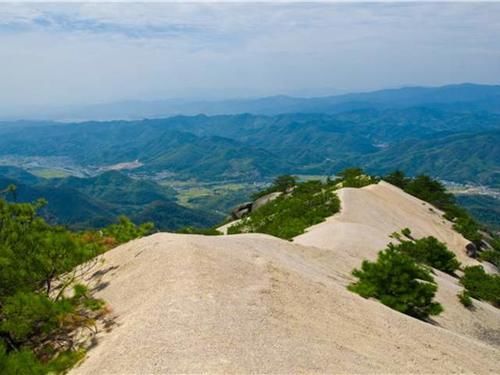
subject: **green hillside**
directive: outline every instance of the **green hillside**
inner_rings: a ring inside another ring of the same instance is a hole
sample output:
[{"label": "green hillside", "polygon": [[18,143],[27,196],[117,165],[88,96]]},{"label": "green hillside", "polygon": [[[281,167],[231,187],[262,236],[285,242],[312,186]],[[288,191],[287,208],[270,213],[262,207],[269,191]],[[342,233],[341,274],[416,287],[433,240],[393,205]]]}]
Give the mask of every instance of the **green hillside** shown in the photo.
[{"label": "green hillside", "polygon": [[[158,173],[173,173],[177,179],[195,179],[205,181],[263,181],[284,173],[307,174],[332,174],[349,165],[362,165],[374,171],[401,167],[412,173],[424,172],[444,178],[465,181],[479,179],[482,183],[497,184],[496,167],[498,153],[489,137],[497,139],[500,126],[500,115],[482,112],[450,112],[435,108],[413,107],[414,108],[370,109],[333,114],[287,114],[275,116],[260,116],[250,115],[175,117],[157,120],[98,122],[33,127],[16,129],[11,127],[1,130],[0,145],[0,156],[17,155],[42,158],[61,157],[69,158],[84,170],[138,160],[144,165],[133,172],[151,177]],[[477,146],[486,140],[485,148]]]},{"label": "green hillside", "polygon": [[[33,176],[36,183],[30,184],[13,179],[0,176],[0,185],[2,189],[12,184],[17,186],[15,195],[9,194],[7,199],[22,202],[33,202],[40,198],[47,200],[47,205],[41,209],[40,214],[50,223],[64,225],[74,229],[95,228],[111,224],[120,215],[127,215],[135,222],[153,221],[157,228],[164,230],[173,230],[186,226],[210,226],[222,219],[221,215],[205,211],[184,207],[176,203],[174,190],[170,188],[161,186],[151,181],[135,180],[119,172],[113,171],[91,178],[80,178],[72,177],[50,180],[37,179]],[[24,180],[31,180],[25,173]]]},{"label": "green hillside", "polygon": [[69,178],[47,180],[44,184],[58,188],[69,188],[77,190],[93,198],[107,202],[126,205],[141,205],[153,202],[159,200],[170,200],[175,199],[176,194],[175,190],[166,186],[160,186],[152,181],[133,179],[117,171],[109,171],[101,174],[95,177],[87,178],[67,177]]},{"label": "green hillside", "polygon": [[438,136],[430,140],[406,141],[391,148],[369,156],[359,158],[355,160],[372,172],[381,173],[396,169],[405,170],[411,175],[424,174],[430,174],[441,179],[487,185],[498,188],[500,184],[500,131],[473,134],[457,134]]},{"label": "green hillside", "polygon": [[[128,121],[69,123],[26,122],[19,126],[0,126],[0,163],[15,165],[20,168],[0,166],[0,175],[23,185],[19,190],[19,199],[32,200],[44,195],[50,202],[43,212],[50,222],[58,222],[75,227],[93,227],[109,223],[116,215],[125,214],[136,220],[154,220],[160,229],[176,229],[181,226],[209,226],[215,223],[237,203],[248,199],[248,195],[281,174],[331,176],[346,168],[357,164],[373,174],[382,175],[396,169],[405,170],[411,176],[427,174],[442,180],[500,188],[500,114],[471,109],[484,99],[494,104],[496,88],[489,88],[484,92],[476,87],[464,86],[436,90],[406,89],[355,96],[376,104],[365,107],[322,113],[288,113],[271,116],[248,114],[210,116],[202,115]],[[471,104],[466,111],[454,107],[462,99]],[[26,170],[47,177],[70,175],[62,178],[45,179],[28,174]],[[137,161],[131,169],[111,170]],[[491,222],[493,213],[484,213],[480,215]],[[223,189],[237,184],[238,189]],[[65,202],[69,199],[73,202],[70,208]]]},{"label": "green hillside", "polygon": [[500,231],[500,199],[494,197],[483,195],[467,195],[457,195],[457,202],[462,206],[468,210],[475,219],[492,229],[496,231]]},{"label": "green hillside", "polygon": [[38,184],[31,185],[12,179],[0,176],[0,185],[2,189],[12,184],[16,186],[15,198],[12,194],[6,197],[13,202],[14,198],[17,202],[33,202],[41,198],[47,200],[47,205],[42,208],[40,212],[43,217],[51,224],[59,224],[69,226],[74,228],[97,227],[111,223],[115,218],[108,204],[92,199],[84,194],[74,189],[66,188],[53,188]]}]

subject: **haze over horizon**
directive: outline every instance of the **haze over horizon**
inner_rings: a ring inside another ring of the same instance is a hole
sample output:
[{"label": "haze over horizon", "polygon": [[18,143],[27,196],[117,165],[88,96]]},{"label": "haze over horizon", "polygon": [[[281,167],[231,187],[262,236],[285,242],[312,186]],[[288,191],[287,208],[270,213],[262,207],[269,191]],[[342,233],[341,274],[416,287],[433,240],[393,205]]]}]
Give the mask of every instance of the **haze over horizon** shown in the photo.
[{"label": "haze over horizon", "polygon": [[3,117],[35,116],[41,111],[111,102],[160,100],[173,98],[208,99],[244,98],[279,95],[304,96],[321,96],[407,86],[435,86],[468,82],[497,85],[500,74],[500,47],[496,38],[500,33],[500,3],[385,3],[363,4],[355,3],[195,4],[164,3],[144,4],[99,4],[83,3],[61,4],[14,4],[0,3],[0,80],[4,89],[0,92],[0,112]]}]

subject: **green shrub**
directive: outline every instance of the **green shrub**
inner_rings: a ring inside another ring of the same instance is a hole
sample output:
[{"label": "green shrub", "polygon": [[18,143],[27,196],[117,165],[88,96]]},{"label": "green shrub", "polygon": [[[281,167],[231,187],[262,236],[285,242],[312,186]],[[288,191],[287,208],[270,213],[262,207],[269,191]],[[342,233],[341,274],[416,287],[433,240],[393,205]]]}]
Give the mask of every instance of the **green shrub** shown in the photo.
[{"label": "green shrub", "polygon": [[473,302],[472,299],[469,294],[466,290],[464,290],[458,294],[457,295],[457,296],[459,300],[462,304],[464,306],[467,308],[471,308],[473,306]]},{"label": "green shrub", "polygon": [[177,229],[177,233],[186,234],[193,234],[212,235],[219,235],[223,234],[214,228],[201,228],[189,227],[185,227],[178,230]]},{"label": "green shrub", "polygon": [[[0,374],[41,374],[64,372],[83,356],[84,352],[78,348],[72,335],[75,329],[93,326],[95,319],[104,313],[104,302],[92,297],[85,285],[75,284],[80,273],[96,264],[95,256],[117,244],[150,233],[154,227],[150,224],[136,225],[124,216],[116,223],[98,232],[73,233],[64,228],[47,224],[36,212],[46,204],[42,199],[34,204],[24,203],[10,203],[0,198]],[[77,271],[75,267],[86,262],[85,268]]]},{"label": "green shrub", "polygon": [[442,209],[447,206],[455,205],[455,200],[453,195],[447,191],[443,184],[436,180],[435,180],[428,176],[424,175],[421,175],[409,180],[406,185],[404,190],[408,193],[417,197],[418,198],[428,202],[437,207]]},{"label": "green shrub", "polygon": [[378,179],[375,178],[366,174],[362,169],[358,168],[348,168],[338,173],[343,187],[347,187],[360,188],[372,184],[377,183]]},{"label": "green shrub", "polygon": [[297,184],[297,178],[293,176],[289,175],[281,175],[283,176],[279,176],[274,180],[273,185],[275,191],[285,192],[289,189],[293,187]]},{"label": "green shrub", "polygon": [[410,179],[406,177],[404,173],[401,171],[397,170],[383,177],[383,179],[387,182],[404,190],[410,180]]},{"label": "green shrub", "polygon": [[420,175],[414,178],[406,177],[402,171],[395,171],[383,177],[384,180],[401,188],[406,192],[437,207],[445,212],[444,217],[449,220],[454,222],[453,226],[455,230],[463,235],[467,239],[477,244],[481,241],[482,237],[479,224],[473,219],[466,210],[456,204],[454,196],[446,190],[445,186],[440,182],[425,175]]},{"label": "green shrub", "polygon": [[490,275],[485,272],[482,266],[469,266],[464,269],[464,274],[460,280],[461,284],[465,287],[470,295],[474,298],[491,302],[494,306],[500,307],[500,276],[496,275]]},{"label": "green shrub", "polygon": [[5,375],[43,375],[64,373],[85,357],[85,350],[69,350],[59,354],[53,359],[46,363],[40,362],[31,350],[23,349],[13,352],[8,353],[4,345],[0,341],[0,374]]},{"label": "green shrub", "polygon": [[0,200],[0,256],[0,300],[6,296],[13,295],[18,291],[30,291],[37,290],[43,287],[49,294],[52,288],[52,283],[55,277],[96,256],[100,251],[99,247],[94,244],[83,243],[78,236],[60,227],[51,227],[35,213],[40,206],[25,203],[19,204],[13,204]]},{"label": "green shrub", "polygon": [[500,268],[500,251],[494,250],[487,250],[480,253],[479,258],[482,260],[489,262],[493,264],[498,268]]},{"label": "green shrub", "polygon": [[500,237],[497,235],[493,235],[490,241],[489,241],[491,246],[492,246],[494,251],[500,252]]},{"label": "green shrub", "polygon": [[4,344],[0,341],[0,374],[5,375],[46,375],[50,370],[36,358],[32,351],[26,349],[22,349],[18,351],[12,351],[8,353]]},{"label": "green shrub", "polygon": [[252,197],[254,200],[273,192],[285,192],[294,187],[297,183],[297,179],[295,176],[287,175],[281,175],[283,176],[278,176],[268,188],[252,195]]},{"label": "green shrub", "polygon": [[[45,374],[51,371],[63,372],[72,358],[76,358],[76,353],[72,348],[74,339],[71,334],[75,329],[92,325],[95,317],[102,313],[103,302],[92,298],[84,286],[74,284],[76,277],[75,267],[90,260],[104,250],[100,243],[89,241],[81,234],[70,232],[63,228],[48,225],[36,212],[45,204],[42,200],[35,204],[21,203],[23,204],[9,203],[0,198],[0,374]],[[69,292],[74,287],[74,294]]]},{"label": "green shrub", "polygon": [[46,335],[57,328],[61,317],[68,314],[72,313],[74,308],[66,298],[59,301],[54,301],[46,295],[32,292],[27,293],[23,292],[19,292],[4,299],[2,311],[2,321],[0,325],[0,332],[6,332],[13,339],[17,342],[23,342],[35,335]]},{"label": "green shrub", "polygon": [[309,181],[298,184],[290,195],[283,195],[254,211],[246,218],[239,223],[228,228],[228,234],[232,234],[246,232],[254,232],[265,233],[286,239],[290,239],[304,232],[306,228],[323,221],[326,217],[330,216],[339,211],[340,207],[340,202],[332,187],[330,187],[320,181]]},{"label": "green shrub", "polygon": [[426,319],[432,315],[438,315],[443,310],[441,305],[433,301],[437,288],[429,271],[416,263],[412,258],[398,251],[392,246],[379,253],[377,262],[364,261],[360,269],[355,269],[352,274],[359,279],[347,288],[366,298],[375,298],[384,304],[398,311],[419,319]]},{"label": "green shrub", "polygon": [[59,354],[47,364],[48,372],[59,373],[65,373],[69,369],[73,367],[85,357],[85,350],[81,349],[76,350],[69,350]]},{"label": "green shrub", "polygon": [[406,238],[413,239],[413,238],[411,234],[411,230],[408,228],[404,228],[403,230],[402,228],[401,234],[405,236]]},{"label": "green shrub", "polygon": [[456,217],[453,227],[456,231],[460,233],[467,239],[475,243],[479,243],[479,241],[483,238],[479,231],[480,227],[468,214],[466,216]]},{"label": "green shrub", "polygon": [[120,216],[118,219],[118,223],[110,225],[102,230],[104,236],[113,237],[117,242],[119,244],[127,242],[133,239],[139,238],[152,233],[154,229],[154,224],[150,222],[139,225],[134,224],[130,219],[125,216]]},{"label": "green shrub", "polygon": [[435,237],[430,236],[425,238],[408,241],[404,240],[399,244],[396,245],[390,244],[391,247],[411,257],[417,262],[425,264],[452,275],[454,275],[455,271],[461,266],[454,253],[447,249],[446,245],[435,238]]}]

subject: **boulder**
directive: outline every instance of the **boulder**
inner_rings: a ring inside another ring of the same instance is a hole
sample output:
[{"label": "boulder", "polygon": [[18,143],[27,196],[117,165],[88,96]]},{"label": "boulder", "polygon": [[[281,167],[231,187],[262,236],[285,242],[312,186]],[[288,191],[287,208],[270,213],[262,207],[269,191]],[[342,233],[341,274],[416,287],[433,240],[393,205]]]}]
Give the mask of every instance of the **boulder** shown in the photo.
[{"label": "boulder", "polygon": [[466,252],[467,255],[472,258],[476,258],[478,250],[475,244],[471,242],[467,244],[465,248]]},{"label": "boulder", "polygon": [[284,193],[280,192],[272,192],[261,197],[252,202],[248,202],[241,204],[235,208],[231,212],[231,217],[234,221],[240,219],[254,211],[278,197]]},{"label": "boulder", "polygon": [[236,220],[240,219],[251,212],[253,202],[247,202],[238,206],[234,209],[233,209],[231,213],[231,217]]}]

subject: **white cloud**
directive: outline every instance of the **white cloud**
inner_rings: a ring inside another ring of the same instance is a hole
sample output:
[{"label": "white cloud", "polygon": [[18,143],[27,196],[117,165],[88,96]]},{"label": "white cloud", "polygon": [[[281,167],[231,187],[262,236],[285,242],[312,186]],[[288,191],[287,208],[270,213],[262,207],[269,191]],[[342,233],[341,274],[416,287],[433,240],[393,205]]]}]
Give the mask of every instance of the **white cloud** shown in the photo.
[{"label": "white cloud", "polygon": [[128,99],[145,99],[204,95],[248,96],[295,92],[302,90],[327,87],[352,90],[412,84],[441,84],[466,81],[497,82],[500,75],[500,49],[497,38],[500,33],[500,4],[278,4],[153,4],[112,4],[79,3],[73,4],[0,4],[0,110],[4,113],[34,107],[74,105]]}]

